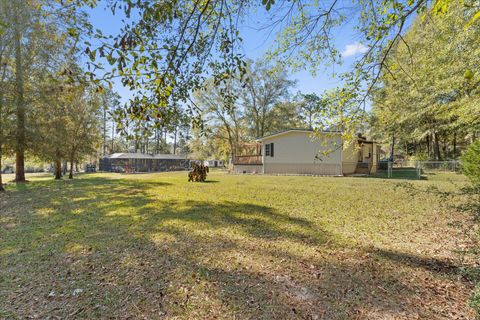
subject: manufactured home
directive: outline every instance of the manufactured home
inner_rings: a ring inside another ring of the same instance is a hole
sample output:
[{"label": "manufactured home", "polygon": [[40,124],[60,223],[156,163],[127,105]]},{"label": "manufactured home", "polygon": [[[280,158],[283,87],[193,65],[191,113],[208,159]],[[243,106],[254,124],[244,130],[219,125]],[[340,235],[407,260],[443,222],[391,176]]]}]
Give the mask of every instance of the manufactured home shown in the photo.
[{"label": "manufactured home", "polygon": [[325,175],[338,176],[358,173],[369,174],[376,172],[379,158],[379,146],[374,142],[360,136],[354,141],[345,145],[340,132],[318,132],[314,134],[312,130],[300,129],[290,129],[258,139],[255,145],[250,144],[247,148],[243,148],[233,161],[233,172],[238,173],[289,174],[310,175]]}]

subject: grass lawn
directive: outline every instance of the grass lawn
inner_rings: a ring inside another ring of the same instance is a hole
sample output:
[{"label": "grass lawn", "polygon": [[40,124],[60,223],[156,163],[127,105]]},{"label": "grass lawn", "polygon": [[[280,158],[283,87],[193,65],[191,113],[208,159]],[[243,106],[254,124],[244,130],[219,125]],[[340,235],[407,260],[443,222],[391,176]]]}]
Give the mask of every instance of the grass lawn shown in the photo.
[{"label": "grass lawn", "polygon": [[471,319],[475,316],[467,304],[473,286],[460,275],[459,268],[464,262],[454,251],[469,244],[460,224],[468,220],[467,214],[454,210],[463,198],[442,195],[442,191],[451,191],[467,184],[462,175],[438,174],[421,181],[287,176],[237,176],[216,172],[209,174],[208,183],[188,183],[184,172],[149,174],[85,174],[73,181],[53,181],[50,176],[35,176],[27,185],[10,185],[6,194],[0,195],[0,318],[80,318],[271,319]]}]

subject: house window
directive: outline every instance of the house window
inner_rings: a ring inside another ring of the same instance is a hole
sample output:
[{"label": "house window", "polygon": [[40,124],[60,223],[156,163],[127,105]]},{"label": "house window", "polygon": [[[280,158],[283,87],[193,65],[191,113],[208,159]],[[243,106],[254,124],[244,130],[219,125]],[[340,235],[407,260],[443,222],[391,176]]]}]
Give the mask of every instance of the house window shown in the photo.
[{"label": "house window", "polygon": [[269,143],[271,144],[266,144],[265,147],[265,156],[268,156],[273,157],[274,155],[274,143]]}]

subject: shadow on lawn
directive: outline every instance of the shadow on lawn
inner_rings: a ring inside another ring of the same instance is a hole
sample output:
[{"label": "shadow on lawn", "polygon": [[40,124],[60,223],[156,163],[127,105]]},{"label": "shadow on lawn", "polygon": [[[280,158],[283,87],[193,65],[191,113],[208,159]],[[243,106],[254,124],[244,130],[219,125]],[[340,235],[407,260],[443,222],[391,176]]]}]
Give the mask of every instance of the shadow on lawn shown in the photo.
[{"label": "shadow on lawn", "polygon": [[[289,318],[330,319],[362,318],[369,309],[390,314],[401,312],[428,317],[428,311],[408,299],[416,289],[403,284],[395,270],[385,270],[380,263],[368,258],[338,255],[328,248],[335,239],[318,225],[304,219],[283,214],[270,207],[246,203],[226,202],[158,200],[155,196],[171,186],[167,183],[138,180],[112,180],[90,176],[82,180],[32,183],[21,187],[6,198],[6,220],[0,220],[0,278],[5,279],[0,286],[0,312],[0,316],[35,316],[42,318],[53,316],[76,318],[111,317],[156,318],[160,317],[205,318],[217,317],[224,318],[284,319]],[[333,252],[324,256],[323,252]]]},{"label": "shadow on lawn", "polygon": [[390,250],[379,249],[375,249],[373,252],[378,256],[392,261],[397,263],[406,265],[415,268],[422,268],[428,271],[441,274],[445,274],[450,275],[454,274],[458,272],[458,265],[452,263],[444,260],[434,258],[430,258],[408,253]]},{"label": "shadow on lawn", "polygon": [[359,178],[375,179],[390,180],[428,180],[428,175],[424,174],[422,174],[420,178],[417,176],[416,172],[398,173],[396,172],[390,177],[389,178],[387,172],[383,171],[379,171],[379,172],[373,174],[360,176],[354,176],[352,177]]}]

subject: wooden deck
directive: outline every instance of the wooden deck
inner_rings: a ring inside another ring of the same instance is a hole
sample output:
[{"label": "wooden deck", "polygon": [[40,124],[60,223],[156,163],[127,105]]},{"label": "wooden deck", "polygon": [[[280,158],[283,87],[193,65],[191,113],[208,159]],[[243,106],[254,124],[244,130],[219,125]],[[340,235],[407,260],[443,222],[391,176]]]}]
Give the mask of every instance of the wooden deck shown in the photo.
[{"label": "wooden deck", "polygon": [[235,156],[234,159],[234,165],[262,165],[262,156],[260,155],[255,155],[253,156]]}]

